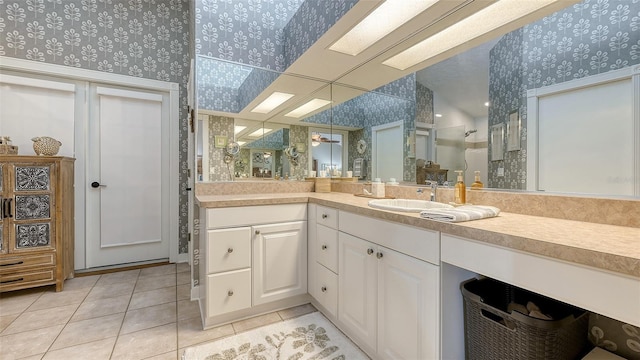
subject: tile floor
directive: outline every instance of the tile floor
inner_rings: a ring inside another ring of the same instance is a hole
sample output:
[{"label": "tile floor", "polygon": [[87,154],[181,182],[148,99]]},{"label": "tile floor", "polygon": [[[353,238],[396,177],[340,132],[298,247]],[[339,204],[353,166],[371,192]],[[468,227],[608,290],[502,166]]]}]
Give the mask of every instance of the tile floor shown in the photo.
[{"label": "tile floor", "polygon": [[162,266],[70,279],[65,282],[64,291],[57,293],[51,286],[0,294],[0,360],[25,359],[31,360],[116,359],[136,360],[140,359],[175,360],[180,358],[185,348],[196,344],[210,341],[315,311],[310,304],[264,315],[203,331],[197,301],[190,301],[189,264],[171,264]]}]

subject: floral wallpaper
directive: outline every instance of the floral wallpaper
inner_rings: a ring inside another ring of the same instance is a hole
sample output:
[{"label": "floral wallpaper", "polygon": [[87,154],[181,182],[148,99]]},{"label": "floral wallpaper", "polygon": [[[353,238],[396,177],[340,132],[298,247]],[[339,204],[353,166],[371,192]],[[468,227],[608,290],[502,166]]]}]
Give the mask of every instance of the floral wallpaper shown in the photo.
[{"label": "floral wallpaper", "polygon": [[210,115],[209,118],[209,137],[208,141],[209,145],[208,149],[209,153],[209,181],[229,181],[233,180],[229,173],[229,169],[223,161],[224,155],[224,148],[218,148],[214,146],[215,142],[215,136],[223,136],[228,138],[226,139],[233,139],[234,135],[234,118]]},{"label": "floral wallpaper", "polygon": [[[304,144],[305,147],[308,147],[308,127],[304,126],[294,125],[289,125],[289,137],[291,145],[295,145],[300,143]],[[309,150],[310,149],[306,148],[304,152],[299,151],[298,164],[300,164],[296,167],[292,167],[291,176],[295,177],[298,179],[302,179],[309,174],[305,174],[305,172],[308,168],[308,162]]]},{"label": "floral wallpaper", "polygon": [[416,81],[416,122],[422,122],[430,124],[434,124],[434,118],[433,91]]},{"label": "floral wallpaper", "polygon": [[0,55],[41,62],[151,79],[180,83],[180,109],[179,160],[180,164],[179,183],[180,187],[179,253],[188,252],[187,141],[187,118],[186,85],[189,70],[190,16],[188,0],[0,0]]},{"label": "floral wallpaper", "polygon": [[[508,112],[519,109],[522,123],[521,151],[505,152],[503,161],[490,161],[488,186],[509,189],[526,189],[526,153],[527,139],[526,126],[527,120],[526,91],[629,66],[640,64],[640,0],[585,0],[504,36],[491,52],[490,67],[489,99],[492,105],[489,110],[489,126],[506,122]],[[497,170],[504,167],[505,177],[497,177]]]}]

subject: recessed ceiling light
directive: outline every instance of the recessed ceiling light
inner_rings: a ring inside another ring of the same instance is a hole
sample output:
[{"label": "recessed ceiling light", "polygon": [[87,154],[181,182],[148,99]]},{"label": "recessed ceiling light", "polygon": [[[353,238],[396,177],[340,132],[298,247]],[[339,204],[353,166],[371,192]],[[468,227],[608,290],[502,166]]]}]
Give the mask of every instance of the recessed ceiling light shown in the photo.
[{"label": "recessed ceiling light", "polygon": [[238,145],[241,146],[245,144],[247,142],[243,141],[237,141]]},{"label": "recessed ceiling light", "polygon": [[440,118],[440,117],[444,116],[442,114],[438,113],[436,113],[435,116],[436,117]]},{"label": "recessed ceiling light", "polygon": [[245,127],[247,126],[242,126],[236,125],[234,127],[234,134],[237,134],[247,128]]},{"label": "recessed ceiling light", "polygon": [[511,0],[501,0],[483,9],[424,40],[396,55],[384,61],[383,64],[400,70],[404,70],[456,47],[499,28],[549,5],[559,0],[541,0],[533,1]]},{"label": "recessed ceiling light", "polygon": [[485,107],[489,107],[490,103],[489,102],[485,102],[484,105]]},{"label": "recessed ceiling light", "polygon": [[317,99],[313,99],[288,113],[284,116],[299,118],[311,112],[321,108],[331,103],[331,101],[322,99],[315,98]]},{"label": "recessed ceiling light", "polygon": [[438,0],[386,0],[366,17],[328,48],[331,50],[353,56],[357,55],[408,21],[432,6]]},{"label": "recessed ceiling light", "polygon": [[285,93],[281,92],[274,92],[254,108],[250,112],[266,114],[270,112],[294,96],[294,94]]},{"label": "recessed ceiling light", "polygon": [[261,137],[271,131],[273,130],[271,129],[265,128],[261,128],[247,135],[249,137],[255,137],[253,138]]}]

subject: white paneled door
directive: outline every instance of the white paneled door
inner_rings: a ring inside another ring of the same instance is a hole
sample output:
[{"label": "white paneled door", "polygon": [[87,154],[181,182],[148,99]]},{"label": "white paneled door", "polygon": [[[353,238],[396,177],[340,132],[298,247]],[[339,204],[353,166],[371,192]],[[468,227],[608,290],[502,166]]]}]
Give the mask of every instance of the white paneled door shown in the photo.
[{"label": "white paneled door", "polygon": [[169,217],[167,193],[168,179],[169,147],[162,144],[168,144],[169,103],[168,94],[92,84],[89,89],[91,106],[87,128],[88,132],[87,177],[85,182],[87,205],[87,225],[86,234],[87,268],[169,258]]}]

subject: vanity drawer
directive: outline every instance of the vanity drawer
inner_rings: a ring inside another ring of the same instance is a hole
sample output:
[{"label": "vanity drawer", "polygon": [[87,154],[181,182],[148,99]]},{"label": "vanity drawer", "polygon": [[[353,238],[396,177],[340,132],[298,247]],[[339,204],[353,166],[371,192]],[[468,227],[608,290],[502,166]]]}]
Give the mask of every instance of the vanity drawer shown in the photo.
[{"label": "vanity drawer", "polygon": [[317,206],[316,216],[316,220],[317,224],[320,224],[334,229],[338,229],[338,211],[339,210],[323,206]]},{"label": "vanity drawer", "polygon": [[241,228],[236,228],[216,230],[208,230],[207,235],[206,253],[207,259],[207,273],[209,274],[251,267],[251,227],[243,227]]},{"label": "vanity drawer", "polygon": [[334,316],[337,316],[338,298],[338,276],[334,273],[320,264],[316,262],[316,275],[315,286],[317,286],[316,293],[316,299],[319,303],[321,305]]},{"label": "vanity drawer", "polygon": [[0,274],[11,273],[22,270],[35,267],[39,268],[39,269],[45,266],[55,266],[56,262],[55,252],[49,252],[49,253],[34,255],[25,255],[0,258]]},{"label": "vanity drawer", "polygon": [[317,261],[335,273],[338,273],[338,231],[334,229],[322,225],[318,225],[317,227],[316,256]]},{"label": "vanity drawer", "polygon": [[54,284],[56,271],[55,267],[49,267],[45,268],[20,271],[9,274],[0,274],[0,292],[4,291],[15,290],[50,284]]},{"label": "vanity drawer", "polygon": [[209,317],[247,308],[251,307],[251,269],[243,269],[217,274],[207,275],[207,316]]}]

